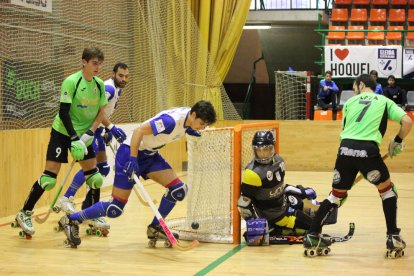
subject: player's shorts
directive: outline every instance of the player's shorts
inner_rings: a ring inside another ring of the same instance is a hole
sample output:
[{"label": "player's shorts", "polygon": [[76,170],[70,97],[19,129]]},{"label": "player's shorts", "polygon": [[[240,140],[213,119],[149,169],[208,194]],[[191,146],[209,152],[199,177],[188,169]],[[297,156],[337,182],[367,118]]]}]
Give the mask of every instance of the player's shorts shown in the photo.
[{"label": "player's shorts", "polygon": [[[129,179],[128,175],[123,172],[124,164],[129,160],[130,152],[130,146],[123,144],[122,143],[117,152],[115,160],[115,169],[114,186],[118,188],[129,190],[133,188],[135,181]],[[172,168],[158,152],[152,152],[149,156],[148,152],[143,151],[139,151],[138,156],[139,171],[137,175],[141,176],[145,179],[148,179],[147,174],[152,172],[164,170]]]},{"label": "player's shorts", "polygon": [[97,128],[97,129],[94,134],[94,138],[92,143],[95,154],[96,154],[99,152],[105,152],[106,150],[106,146],[102,134],[104,130],[104,128],[102,127]]},{"label": "player's shorts", "polygon": [[[50,136],[50,140],[48,146],[46,160],[51,161],[62,163],[68,163],[68,151],[71,147],[71,141],[70,137],[63,134],[57,131],[52,128]],[[88,153],[83,160],[87,160],[96,157],[91,144],[88,148]]]},{"label": "player's shorts", "polygon": [[389,179],[390,175],[387,167],[382,158],[377,144],[372,141],[364,141],[344,139],[340,145],[335,165],[334,176],[332,184],[332,188],[350,190],[359,171],[371,184],[377,185]]}]

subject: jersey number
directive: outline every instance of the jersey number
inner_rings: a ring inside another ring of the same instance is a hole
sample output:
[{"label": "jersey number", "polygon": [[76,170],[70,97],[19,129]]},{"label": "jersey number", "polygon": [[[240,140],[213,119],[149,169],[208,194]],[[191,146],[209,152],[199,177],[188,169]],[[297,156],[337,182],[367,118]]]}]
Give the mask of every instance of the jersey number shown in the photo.
[{"label": "jersey number", "polygon": [[360,122],[366,113],[372,102],[370,101],[360,100],[359,102],[360,104],[364,104],[365,106],[361,112],[356,120],[356,122]]},{"label": "jersey number", "polygon": [[61,152],[62,151],[60,147],[57,147],[56,150],[56,158],[60,156]]}]

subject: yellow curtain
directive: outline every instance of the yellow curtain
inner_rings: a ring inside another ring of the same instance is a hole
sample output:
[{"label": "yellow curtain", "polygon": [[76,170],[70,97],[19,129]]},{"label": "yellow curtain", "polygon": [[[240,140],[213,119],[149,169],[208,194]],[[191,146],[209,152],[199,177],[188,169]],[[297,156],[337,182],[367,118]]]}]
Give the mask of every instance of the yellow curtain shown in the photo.
[{"label": "yellow curtain", "polygon": [[[250,7],[250,0],[188,0],[189,4],[199,28],[201,41],[207,51],[200,51],[197,61],[198,72],[197,79],[201,83],[205,83],[206,87],[202,88],[202,97],[211,101],[215,107],[218,114],[218,119],[223,119],[223,106],[221,93],[222,82],[225,78],[228,72],[234,57]],[[214,71],[218,73],[207,74]],[[217,79],[211,78],[216,75]]]}]

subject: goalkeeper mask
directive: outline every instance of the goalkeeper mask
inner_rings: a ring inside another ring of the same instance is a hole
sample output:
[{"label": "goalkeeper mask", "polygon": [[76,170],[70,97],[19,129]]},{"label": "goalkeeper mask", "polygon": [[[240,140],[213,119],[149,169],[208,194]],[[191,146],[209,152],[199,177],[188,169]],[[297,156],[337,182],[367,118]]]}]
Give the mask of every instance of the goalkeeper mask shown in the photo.
[{"label": "goalkeeper mask", "polygon": [[275,142],[274,137],[271,131],[259,131],[255,133],[252,143],[253,153],[254,151],[254,157],[257,162],[264,164],[269,164],[271,161],[275,153],[274,148],[274,144]]}]

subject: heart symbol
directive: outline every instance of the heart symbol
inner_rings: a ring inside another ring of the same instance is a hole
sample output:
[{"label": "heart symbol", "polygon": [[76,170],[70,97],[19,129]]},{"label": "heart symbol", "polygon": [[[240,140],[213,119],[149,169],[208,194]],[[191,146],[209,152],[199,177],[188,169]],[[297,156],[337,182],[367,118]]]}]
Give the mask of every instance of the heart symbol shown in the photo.
[{"label": "heart symbol", "polygon": [[341,60],[343,60],[348,56],[349,52],[349,50],[347,49],[336,49],[335,51],[335,55]]}]

